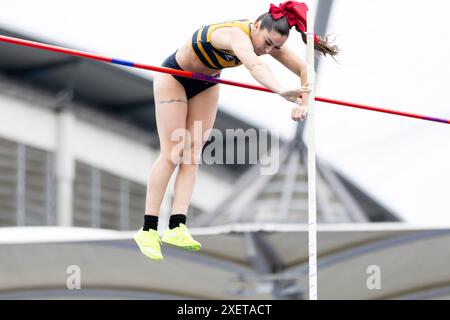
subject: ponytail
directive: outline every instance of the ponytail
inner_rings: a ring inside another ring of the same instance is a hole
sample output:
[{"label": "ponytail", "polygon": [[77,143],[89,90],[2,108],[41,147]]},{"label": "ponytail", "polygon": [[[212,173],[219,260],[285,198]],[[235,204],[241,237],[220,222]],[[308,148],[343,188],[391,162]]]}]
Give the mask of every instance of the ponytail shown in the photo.
[{"label": "ponytail", "polygon": [[[324,37],[316,36],[315,38],[314,49],[325,56],[328,54],[329,55],[333,57],[337,56],[340,52],[340,48],[331,41],[330,41],[328,36]],[[306,33],[300,31],[302,39],[305,44],[307,43],[307,37]]]}]

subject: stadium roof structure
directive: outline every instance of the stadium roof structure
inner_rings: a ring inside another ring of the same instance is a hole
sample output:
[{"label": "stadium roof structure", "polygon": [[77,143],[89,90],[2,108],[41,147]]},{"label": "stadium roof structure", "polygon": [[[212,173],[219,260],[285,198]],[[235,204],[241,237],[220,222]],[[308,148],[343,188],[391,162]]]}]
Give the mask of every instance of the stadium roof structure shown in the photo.
[{"label": "stadium roof structure", "polygon": [[[163,247],[164,258],[162,262],[151,261],[141,254],[132,239],[132,233],[97,229],[50,227],[24,227],[2,228],[0,234],[0,299],[114,299],[118,298],[131,299],[307,299],[308,275],[307,226],[298,224],[236,224],[192,229],[192,233],[203,245],[202,251],[195,253],[187,252],[171,247]],[[450,299],[450,251],[441,249],[448,247],[450,240],[450,227],[416,227],[400,223],[381,223],[377,224],[318,224],[318,287],[319,299]],[[68,267],[73,265],[80,267],[81,290],[69,290],[66,286]],[[379,268],[380,284],[379,289],[367,287],[372,266]]]},{"label": "stadium roof structure", "polygon": [[[264,169],[261,163],[268,163],[268,160],[262,159],[260,163],[252,167],[237,179],[232,192],[227,195],[215,208],[201,215],[192,223],[197,226],[219,225],[226,223],[272,222],[283,223],[291,222],[296,223],[308,223],[308,187],[307,164],[307,147],[301,138],[301,132],[298,136],[281,147],[278,154],[271,154],[266,157],[279,160],[279,170],[274,174],[262,174]],[[317,222],[322,223],[354,223],[400,221],[398,215],[380,203],[346,177],[317,156],[316,172],[317,186],[316,190],[317,212]],[[304,125],[300,123],[298,133],[303,129]]]}]

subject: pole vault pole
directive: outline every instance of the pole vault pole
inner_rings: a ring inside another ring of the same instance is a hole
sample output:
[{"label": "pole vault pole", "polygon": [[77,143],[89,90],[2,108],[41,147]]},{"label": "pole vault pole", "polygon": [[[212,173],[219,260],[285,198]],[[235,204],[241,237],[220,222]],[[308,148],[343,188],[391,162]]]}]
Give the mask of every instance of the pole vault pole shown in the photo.
[{"label": "pole vault pole", "polygon": [[[148,70],[152,71],[201,80],[229,85],[255,90],[273,93],[271,90],[263,87],[234,81],[216,78],[198,73],[148,65],[119,59],[116,59],[100,55],[52,45],[0,35],[0,42],[10,43],[12,44],[61,53],[90,59],[129,67]],[[424,120],[450,124],[450,120],[398,111],[386,109],[348,102],[317,97],[315,97],[315,101],[361,109],[372,111],[385,113]]]},{"label": "pole vault pole", "polygon": [[317,270],[317,229],[316,190],[316,150],[315,127],[315,106],[314,106],[316,86],[315,66],[314,47],[315,43],[314,38],[314,15],[312,10],[308,8],[307,15],[307,54],[308,76],[308,82],[311,86],[311,90],[308,95],[308,111],[306,132],[307,136],[307,152],[308,164],[307,168],[308,182],[308,241],[309,263],[309,300],[317,300],[318,296],[317,279],[318,275]]}]

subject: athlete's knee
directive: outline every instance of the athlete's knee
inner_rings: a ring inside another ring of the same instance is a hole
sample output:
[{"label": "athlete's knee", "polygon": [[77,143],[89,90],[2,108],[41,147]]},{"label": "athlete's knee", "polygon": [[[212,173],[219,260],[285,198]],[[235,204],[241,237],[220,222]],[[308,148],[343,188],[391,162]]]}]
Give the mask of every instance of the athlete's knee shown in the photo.
[{"label": "athlete's knee", "polygon": [[161,145],[160,153],[160,157],[165,161],[170,162],[174,165],[179,165],[182,161],[184,144],[185,142],[183,136],[176,141],[176,143],[166,143]]},{"label": "athlete's knee", "polygon": [[162,162],[168,165],[175,167],[181,163],[182,161],[183,152],[177,151],[171,150],[173,151],[161,151],[159,157]]}]

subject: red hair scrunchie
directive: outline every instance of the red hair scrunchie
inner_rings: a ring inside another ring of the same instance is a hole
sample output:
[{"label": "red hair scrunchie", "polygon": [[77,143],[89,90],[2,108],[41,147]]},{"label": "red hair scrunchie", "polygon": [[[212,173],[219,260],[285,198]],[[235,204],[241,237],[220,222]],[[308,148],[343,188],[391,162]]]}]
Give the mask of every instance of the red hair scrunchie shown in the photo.
[{"label": "red hair scrunchie", "polygon": [[[307,4],[294,1],[287,1],[277,6],[271,3],[269,11],[275,21],[283,17],[287,17],[286,18],[291,29],[294,25],[296,27],[297,31],[305,33],[307,32],[307,20],[306,16],[308,9]],[[314,33],[314,39],[317,44],[318,42],[317,37]]]}]

